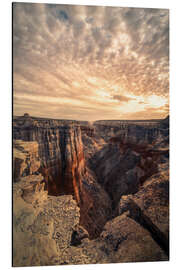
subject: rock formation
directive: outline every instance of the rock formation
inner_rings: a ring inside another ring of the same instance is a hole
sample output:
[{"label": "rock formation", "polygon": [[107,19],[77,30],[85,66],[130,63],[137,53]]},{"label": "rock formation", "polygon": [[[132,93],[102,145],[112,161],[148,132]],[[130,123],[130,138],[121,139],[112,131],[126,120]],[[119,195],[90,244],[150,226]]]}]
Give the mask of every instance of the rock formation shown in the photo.
[{"label": "rock formation", "polygon": [[[13,237],[13,266],[70,264],[99,263],[168,260],[169,248],[169,221],[168,174],[169,168],[168,164],[169,154],[169,119],[146,121],[97,121],[92,124],[73,120],[62,120],[35,118],[26,114],[21,117],[16,117],[13,122]],[[47,248],[44,252],[44,242]]]},{"label": "rock formation", "polygon": [[38,144],[36,141],[32,142],[28,142],[20,140],[14,140],[13,143],[13,178],[14,182],[17,182],[19,177],[22,177],[27,175],[31,175],[37,172],[40,167],[40,161],[38,149]]}]

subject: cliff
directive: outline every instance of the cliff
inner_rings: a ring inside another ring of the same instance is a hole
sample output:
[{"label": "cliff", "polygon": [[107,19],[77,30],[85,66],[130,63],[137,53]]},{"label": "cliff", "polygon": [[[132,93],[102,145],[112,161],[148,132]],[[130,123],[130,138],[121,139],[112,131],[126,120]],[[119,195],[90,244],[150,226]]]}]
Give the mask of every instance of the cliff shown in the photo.
[{"label": "cliff", "polygon": [[[29,117],[24,119],[21,116],[20,119],[15,120],[14,131],[15,147],[20,137],[24,143],[32,145],[37,143],[38,147],[38,156],[41,163],[38,172],[41,172],[45,179],[45,187],[48,191],[48,195],[59,195],[68,194],[72,195],[80,207],[81,211],[81,223],[89,232],[91,237],[98,235],[111,213],[111,201],[103,188],[101,188],[95,178],[94,174],[87,168],[84,156],[84,151],[81,132],[81,125],[62,121],[48,120],[35,120]],[[94,224],[94,219],[98,221]],[[15,154],[13,159],[16,160]],[[17,166],[15,165],[15,171]]]}]

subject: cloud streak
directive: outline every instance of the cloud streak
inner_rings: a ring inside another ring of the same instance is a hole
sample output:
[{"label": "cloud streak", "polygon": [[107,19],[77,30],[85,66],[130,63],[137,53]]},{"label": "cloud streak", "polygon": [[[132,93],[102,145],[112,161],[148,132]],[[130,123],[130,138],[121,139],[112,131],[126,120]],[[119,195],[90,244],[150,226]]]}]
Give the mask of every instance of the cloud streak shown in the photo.
[{"label": "cloud streak", "polygon": [[134,100],[134,98],[132,98],[125,96],[118,95],[114,95],[113,98],[113,99],[117,100],[121,102],[128,102],[132,100]]}]

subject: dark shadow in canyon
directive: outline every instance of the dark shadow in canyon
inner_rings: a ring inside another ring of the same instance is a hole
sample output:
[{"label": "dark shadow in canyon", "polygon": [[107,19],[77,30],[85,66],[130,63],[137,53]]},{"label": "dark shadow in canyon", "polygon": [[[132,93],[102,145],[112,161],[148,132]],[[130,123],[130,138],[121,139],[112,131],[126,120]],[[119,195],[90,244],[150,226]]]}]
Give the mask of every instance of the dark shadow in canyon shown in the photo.
[{"label": "dark shadow in canyon", "polygon": [[[169,152],[168,150],[162,151],[149,149],[149,146],[144,144],[123,143],[122,139],[116,138],[112,138],[102,149],[95,153],[88,162],[89,166],[93,173],[95,179],[99,184],[99,185],[107,194],[110,200],[110,210],[107,214],[104,223],[118,215],[117,206],[122,195],[135,194],[146,180],[151,176],[157,172],[157,168],[158,162],[163,162],[163,156],[168,157]],[[80,199],[78,203],[81,213],[80,224],[86,228],[89,233],[90,239],[93,239],[98,237],[102,231],[103,227],[102,225],[101,228],[97,227],[97,221],[94,214],[94,206],[97,211],[101,211],[101,205],[94,205],[92,194],[99,193],[98,188],[94,185],[89,185],[88,187],[87,181],[82,181],[82,186],[80,194]],[[169,252],[169,241],[163,233],[152,222],[134,202],[130,207],[130,213],[129,217],[133,219],[143,227],[150,232],[151,236],[166,253],[168,256]],[[52,175],[50,170],[43,168],[41,171],[46,181],[46,186],[49,195],[53,195],[55,196],[71,194],[77,200],[74,192],[73,179],[68,177],[62,173],[58,175]],[[77,232],[75,230],[72,235],[72,241],[73,245],[80,245],[82,242],[76,239]],[[144,171],[144,175],[138,177],[136,170],[138,168]],[[75,179],[81,177],[76,170]],[[105,168],[109,167],[109,171],[105,174]],[[126,175],[131,169],[133,174]],[[86,191],[92,190],[89,194]],[[85,171],[89,170],[86,166]],[[62,183],[70,183],[65,185]],[[87,225],[89,222],[90,226]]]}]

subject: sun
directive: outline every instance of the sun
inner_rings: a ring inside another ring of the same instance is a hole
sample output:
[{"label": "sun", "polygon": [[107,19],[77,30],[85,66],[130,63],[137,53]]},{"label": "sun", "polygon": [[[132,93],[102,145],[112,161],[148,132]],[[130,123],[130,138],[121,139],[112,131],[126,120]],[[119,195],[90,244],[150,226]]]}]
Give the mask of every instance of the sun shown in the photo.
[{"label": "sun", "polygon": [[161,107],[163,106],[167,103],[167,99],[161,96],[153,95],[152,95],[148,97],[147,100],[148,104],[155,108]]}]

